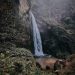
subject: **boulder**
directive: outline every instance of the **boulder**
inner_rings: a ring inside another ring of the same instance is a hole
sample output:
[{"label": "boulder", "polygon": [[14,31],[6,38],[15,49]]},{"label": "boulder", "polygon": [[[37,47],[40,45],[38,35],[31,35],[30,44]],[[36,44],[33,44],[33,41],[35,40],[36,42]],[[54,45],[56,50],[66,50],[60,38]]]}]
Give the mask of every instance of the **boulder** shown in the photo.
[{"label": "boulder", "polygon": [[43,70],[49,70],[53,71],[54,69],[54,65],[57,60],[56,58],[51,58],[53,57],[49,58],[51,57],[44,57],[40,58],[37,58],[36,61],[36,65],[39,67]]}]

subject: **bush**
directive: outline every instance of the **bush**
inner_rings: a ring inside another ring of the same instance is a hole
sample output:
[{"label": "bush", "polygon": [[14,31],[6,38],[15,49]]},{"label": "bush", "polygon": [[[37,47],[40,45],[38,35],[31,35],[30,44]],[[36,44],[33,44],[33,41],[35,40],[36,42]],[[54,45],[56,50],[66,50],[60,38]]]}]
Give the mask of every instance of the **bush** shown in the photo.
[{"label": "bush", "polygon": [[27,50],[23,48],[16,48],[15,50],[11,52],[9,51],[5,53],[1,53],[0,56],[0,75],[7,75],[5,74],[12,75],[20,75],[18,74],[25,75],[34,75],[36,66],[35,67],[35,62],[33,57],[31,53],[32,52],[30,52]]}]

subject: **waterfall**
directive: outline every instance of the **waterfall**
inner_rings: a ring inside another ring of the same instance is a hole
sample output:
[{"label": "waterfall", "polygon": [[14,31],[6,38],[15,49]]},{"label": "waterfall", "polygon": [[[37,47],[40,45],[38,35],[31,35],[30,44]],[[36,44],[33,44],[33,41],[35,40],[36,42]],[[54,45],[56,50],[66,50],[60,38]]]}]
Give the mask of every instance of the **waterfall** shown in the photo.
[{"label": "waterfall", "polygon": [[34,46],[35,56],[44,56],[44,55],[42,47],[42,43],[40,34],[36,21],[34,16],[32,12],[30,10],[30,14],[32,21],[33,28],[32,26],[33,30],[33,36]]}]

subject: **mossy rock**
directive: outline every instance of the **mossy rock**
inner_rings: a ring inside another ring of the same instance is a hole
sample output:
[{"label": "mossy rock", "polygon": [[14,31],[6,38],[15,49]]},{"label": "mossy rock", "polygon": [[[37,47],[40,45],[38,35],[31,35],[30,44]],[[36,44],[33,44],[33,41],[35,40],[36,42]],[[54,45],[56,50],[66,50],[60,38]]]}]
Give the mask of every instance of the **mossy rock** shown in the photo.
[{"label": "mossy rock", "polygon": [[[15,50],[10,52],[10,50],[8,54],[10,55],[3,59],[4,61],[4,65],[3,69],[6,70],[4,72],[8,73],[10,75],[34,75],[36,66],[35,63],[35,61],[33,57],[32,53],[27,50],[23,48],[16,48]],[[3,73],[2,75],[4,75]]]}]

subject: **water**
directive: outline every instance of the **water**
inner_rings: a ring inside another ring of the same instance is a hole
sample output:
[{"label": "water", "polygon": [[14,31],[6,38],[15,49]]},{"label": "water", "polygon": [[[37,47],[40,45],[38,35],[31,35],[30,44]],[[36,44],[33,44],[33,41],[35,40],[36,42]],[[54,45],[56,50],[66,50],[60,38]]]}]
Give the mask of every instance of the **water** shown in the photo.
[{"label": "water", "polygon": [[36,21],[34,16],[32,12],[30,10],[30,15],[32,19],[33,31],[33,36],[34,46],[35,56],[44,56],[43,50],[42,47],[42,43],[40,34]]}]

